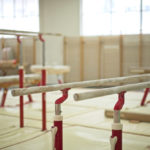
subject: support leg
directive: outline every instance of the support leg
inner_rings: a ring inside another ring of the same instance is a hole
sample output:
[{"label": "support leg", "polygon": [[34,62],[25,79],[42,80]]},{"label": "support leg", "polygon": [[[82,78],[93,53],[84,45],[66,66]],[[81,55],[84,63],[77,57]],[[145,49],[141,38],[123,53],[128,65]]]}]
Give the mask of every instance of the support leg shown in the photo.
[{"label": "support leg", "polygon": [[57,129],[57,132],[55,136],[55,143],[54,146],[55,144],[55,149],[58,150],[63,150],[63,134],[62,125],[62,121],[63,117],[60,115],[56,115],[54,119],[54,127],[58,128]]},{"label": "support leg", "polygon": [[148,88],[146,88],[144,94],[144,96],[143,97],[140,105],[143,106],[144,106],[146,99],[150,89]]},{"label": "support leg", "polygon": [[0,107],[4,107],[7,95],[8,89],[6,87],[3,92],[1,103]]},{"label": "support leg", "polygon": [[33,102],[32,96],[30,94],[28,95],[29,103]]},{"label": "support leg", "polygon": [[[20,127],[23,128],[24,126],[24,103],[23,100],[24,102],[24,97],[22,96],[20,96]],[[23,67],[20,67],[19,70],[19,87],[22,88],[23,88],[24,76],[24,72]]]},{"label": "support leg", "polygon": [[57,80],[59,84],[62,84],[63,83],[62,76],[61,75],[57,75]]},{"label": "support leg", "polygon": [[[46,93],[42,93],[42,131],[46,130]],[[44,68],[42,71],[42,86],[46,85],[46,71]]]},{"label": "support leg", "polygon": [[[115,121],[112,125],[112,135],[110,139],[111,146],[111,150],[122,150],[122,123],[121,125],[120,121],[116,122]],[[114,111],[114,117],[118,112],[119,117],[120,115],[120,111]]]},{"label": "support leg", "polygon": [[124,104],[124,96],[125,92],[122,92],[118,94],[118,100],[114,107],[114,115],[113,117],[114,121],[112,125],[112,136],[110,138],[111,150],[122,150],[122,124],[120,122],[120,111],[122,108]]}]

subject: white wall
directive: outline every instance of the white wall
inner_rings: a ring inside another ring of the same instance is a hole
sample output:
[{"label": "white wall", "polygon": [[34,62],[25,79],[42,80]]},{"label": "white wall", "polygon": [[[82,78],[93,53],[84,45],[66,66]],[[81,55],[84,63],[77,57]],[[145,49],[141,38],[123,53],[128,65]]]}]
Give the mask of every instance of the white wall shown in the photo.
[{"label": "white wall", "polygon": [[[79,36],[80,34],[80,0],[39,0],[40,4],[39,3],[40,17],[40,31],[43,32],[61,33],[63,36],[62,37],[46,37],[46,64],[48,65],[59,64],[59,65],[63,64],[63,37],[64,36]],[[39,63],[40,65],[42,61],[41,52],[41,43],[37,41],[37,56],[36,56],[38,65]],[[49,75],[48,78],[47,82],[50,83],[57,83],[56,76],[53,75]]]},{"label": "white wall", "polygon": [[58,32],[68,36],[75,36],[80,34],[80,0],[40,0],[40,30],[44,32]]}]

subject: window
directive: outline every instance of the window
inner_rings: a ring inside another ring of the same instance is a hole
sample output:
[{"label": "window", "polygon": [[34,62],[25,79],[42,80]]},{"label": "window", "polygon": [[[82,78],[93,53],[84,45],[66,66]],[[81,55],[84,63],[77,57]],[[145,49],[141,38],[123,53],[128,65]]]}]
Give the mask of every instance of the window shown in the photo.
[{"label": "window", "polygon": [[[150,27],[149,29],[150,23],[149,21],[150,17],[150,0],[82,0],[81,11],[81,34],[84,35],[103,35],[118,34],[122,33],[123,34],[137,34],[141,31],[144,33],[150,33]],[[142,5],[142,10],[141,8]]]},{"label": "window", "polygon": [[37,0],[0,0],[0,28],[3,29],[20,30],[35,31],[39,31],[39,1]]}]

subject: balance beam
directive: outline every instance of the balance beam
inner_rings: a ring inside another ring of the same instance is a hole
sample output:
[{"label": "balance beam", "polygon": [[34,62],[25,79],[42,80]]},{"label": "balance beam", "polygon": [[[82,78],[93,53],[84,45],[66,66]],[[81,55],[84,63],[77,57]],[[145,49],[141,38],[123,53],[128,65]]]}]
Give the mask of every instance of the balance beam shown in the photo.
[{"label": "balance beam", "polygon": [[[20,84],[19,83],[19,76],[17,75],[11,75],[9,76],[1,76],[0,79],[0,87],[3,88],[7,88],[12,86]],[[41,79],[40,75],[36,74],[26,74],[24,77],[24,81],[25,85],[35,85],[39,83]]]},{"label": "balance beam", "polygon": [[69,66],[59,65],[52,66],[50,65],[43,66],[39,65],[32,65],[31,68],[31,72],[37,73],[41,73],[41,70],[44,69],[45,69],[48,74],[62,74],[70,72],[70,67]]},{"label": "balance beam", "polygon": [[133,84],[126,85],[114,87],[107,88],[101,89],[94,91],[86,92],[82,93],[78,93],[74,94],[74,98],[77,102],[78,101],[84,100],[92,98],[100,97],[108,95],[117,94],[124,91],[128,91],[137,90],[145,88],[149,88],[150,86],[150,80],[149,82],[145,82]]},{"label": "balance beam", "polygon": [[[134,120],[144,122],[150,122],[150,114],[149,114],[142,113],[134,112],[129,111],[131,112],[126,111],[122,111],[120,114],[120,118],[122,119],[129,120]],[[105,116],[109,118],[112,118],[113,116],[113,114],[114,110],[106,109],[105,112]]]},{"label": "balance beam", "polygon": [[129,83],[136,83],[140,82],[149,81],[150,79],[150,74],[144,74],[142,75],[138,75],[122,77],[115,78],[103,79],[99,80],[95,80],[87,81],[77,82],[62,84],[52,85],[44,86],[34,87],[18,89],[13,89],[12,91],[12,95],[14,96],[18,96],[31,94],[38,93],[54,91],[58,90],[62,90],[68,88],[77,88],[82,87],[82,88],[86,87],[99,86],[103,86],[108,83],[124,84]]}]

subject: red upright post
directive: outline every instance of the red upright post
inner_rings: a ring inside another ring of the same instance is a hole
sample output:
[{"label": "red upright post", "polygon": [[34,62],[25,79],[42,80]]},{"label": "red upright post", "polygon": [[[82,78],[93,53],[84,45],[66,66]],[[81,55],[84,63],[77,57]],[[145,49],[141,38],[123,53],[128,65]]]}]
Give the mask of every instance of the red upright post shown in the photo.
[{"label": "red upright post", "polygon": [[126,92],[123,92],[119,93],[119,95],[118,100],[114,108],[114,121],[112,125],[112,135],[110,139],[111,146],[111,150],[122,150],[122,126],[123,126],[120,122],[120,111],[122,108],[124,104],[124,93]]},{"label": "red upright post", "polygon": [[62,94],[63,94],[61,98],[60,96],[60,98],[56,100],[55,105],[55,112],[54,123],[54,127],[53,125],[52,130],[55,129],[57,129],[57,131],[54,136],[53,141],[55,143],[51,144],[54,146],[53,149],[58,150],[63,150],[63,117],[61,115],[61,103],[63,103],[68,97],[68,90],[70,89],[64,89],[63,91],[62,89]]},{"label": "red upright post", "polygon": [[63,117],[60,115],[56,115],[54,119],[54,127],[57,127],[57,132],[55,136],[55,143],[54,143],[56,150],[63,150]]},{"label": "red upright post", "polygon": [[[25,97],[21,96],[20,97],[20,126],[21,128],[24,127],[24,101],[23,103],[24,99],[23,98]],[[23,88],[24,76],[24,71],[23,66],[20,66],[19,69],[19,88]]]},{"label": "red upright post", "polygon": [[[46,77],[45,62],[45,41],[43,37],[42,38],[42,34],[39,34],[39,38],[42,43],[42,61],[43,69],[41,70],[42,78],[42,83],[41,81],[42,86],[45,86],[46,84]],[[46,93],[44,93],[46,92],[42,93],[42,131],[46,130]]]},{"label": "red upright post", "polygon": [[[20,63],[19,68],[19,87],[22,88],[24,87],[24,70],[23,63],[23,59],[22,54],[23,56],[22,47],[22,43],[20,37],[21,36],[17,36],[17,41],[19,44],[20,59],[19,62]],[[20,96],[20,126],[21,128],[24,127],[24,97],[22,96]]]},{"label": "red upright post", "polygon": [[6,98],[7,96],[8,89],[6,88],[5,87],[3,93],[1,103],[0,107],[4,107]]},{"label": "red upright post", "polygon": [[150,88],[146,88],[144,92],[144,96],[143,97],[140,105],[143,106],[144,106],[147,96],[150,90]]},{"label": "red upright post", "polygon": [[[42,93],[42,131],[46,130],[46,93],[44,93],[46,92]],[[46,70],[44,69],[42,69],[42,86],[46,85]]]},{"label": "red upright post", "polygon": [[33,102],[32,97],[29,93],[28,97],[29,101],[28,103],[29,103]]}]

